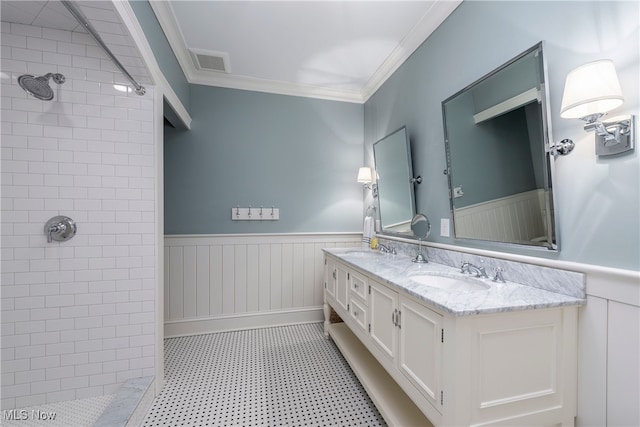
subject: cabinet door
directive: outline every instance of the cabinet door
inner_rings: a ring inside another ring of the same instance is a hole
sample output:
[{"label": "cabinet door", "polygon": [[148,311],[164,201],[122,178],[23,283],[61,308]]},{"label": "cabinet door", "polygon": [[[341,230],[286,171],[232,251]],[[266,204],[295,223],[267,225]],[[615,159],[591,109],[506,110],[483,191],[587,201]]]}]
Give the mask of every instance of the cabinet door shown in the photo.
[{"label": "cabinet door", "polygon": [[440,378],[440,364],[442,349],[442,316],[435,312],[401,295],[399,299],[399,309],[400,313],[399,326],[398,368],[435,407],[439,407],[441,383]]},{"label": "cabinet door", "polygon": [[394,322],[394,317],[397,310],[398,293],[372,280],[370,280],[371,289],[370,302],[370,334],[373,341],[389,358],[394,359],[396,352],[397,328]]},{"label": "cabinet door", "polygon": [[336,273],[336,293],[335,297],[338,304],[347,312],[348,289],[349,291],[348,280],[348,270],[342,264],[336,263],[335,271]]},{"label": "cabinet door", "polygon": [[336,263],[327,257],[326,262],[325,276],[326,290],[329,296],[335,299],[336,279],[337,275],[336,270]]}]

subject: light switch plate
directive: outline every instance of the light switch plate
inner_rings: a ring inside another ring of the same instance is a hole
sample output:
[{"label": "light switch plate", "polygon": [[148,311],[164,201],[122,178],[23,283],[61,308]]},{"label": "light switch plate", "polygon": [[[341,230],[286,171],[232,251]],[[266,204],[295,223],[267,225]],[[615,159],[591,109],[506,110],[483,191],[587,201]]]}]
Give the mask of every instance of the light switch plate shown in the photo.
[{"label": "light switch plate", "polygon": [[440,231],[440,235],[443,237],[449,237],[450,235],[450,226],[449,219],[447,218],[441,218]]}]

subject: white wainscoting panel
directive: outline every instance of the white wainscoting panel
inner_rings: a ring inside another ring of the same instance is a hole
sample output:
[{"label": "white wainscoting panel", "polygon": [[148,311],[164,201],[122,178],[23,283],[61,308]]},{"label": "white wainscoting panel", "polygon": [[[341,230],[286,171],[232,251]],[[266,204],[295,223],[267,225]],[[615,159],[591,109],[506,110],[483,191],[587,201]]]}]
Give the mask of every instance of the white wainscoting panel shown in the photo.
[{"label": "white wainscoting panel", "polygon": [[608,364],[607,375],[608,379],[607,386],[607,426],[640,426],[640,310],[638,306],[613,301],[609,301],[608,308],[608,341],[607,356]]},{"label": "white wainscoting panel", "polygon": [[324,270],[323,247],[361,246],[361,233],[340,234],[284,234],[165,236],[165,336],[169,337],[227,330],[268,326],[279,324],[322,320]]},{"label": "white wainscoting panel", "polygon": [[640,358],[640,277],[638,272],[628,272],[631,274],[619,274],[612,269],[587,272],[587,304],[580,309],[579,332],[578,389],[578,414],[575,426],[640,426],[640,366],[638,362]]},{"label": "white wainscoting panel", "polygon": [[[527,192],[455,209],[455,218],[456,236],[474,239],[485,239],[511,242],[518,241],[529,241],[535,238],[545,236],[546,232],[544,221],[546,208],[543,203],[544,190],[533,190]],[[542,215],[531,215],[531,212],[540,212]]]}]

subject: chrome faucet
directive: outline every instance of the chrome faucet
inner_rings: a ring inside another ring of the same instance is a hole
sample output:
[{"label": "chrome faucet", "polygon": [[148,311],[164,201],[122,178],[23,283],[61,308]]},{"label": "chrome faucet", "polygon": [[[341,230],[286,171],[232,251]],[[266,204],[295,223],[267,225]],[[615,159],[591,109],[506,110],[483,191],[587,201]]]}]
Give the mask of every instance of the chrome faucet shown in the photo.
[{"label": "chrome faucet", "polygon": [[495,275],[493,279],[494,282],[506,283],[502,273],[504,270],[503,268],[499,267],[495,269]]},{"label": "chrome faucet", "polygon": [[471,274],[475,274],[475,277],[488,278],[485,267],[483,266],[478,267],[470,263],[465,261],[462,265],[461,268],[461,273]]},{"label": "chrome faucet", "polygon": [[394,255],[398,254],[397,253],[395,248],[390,245],[389,246],[385,246],[384,244],[379,243],[378,245],[380,253],[388,253]]}]

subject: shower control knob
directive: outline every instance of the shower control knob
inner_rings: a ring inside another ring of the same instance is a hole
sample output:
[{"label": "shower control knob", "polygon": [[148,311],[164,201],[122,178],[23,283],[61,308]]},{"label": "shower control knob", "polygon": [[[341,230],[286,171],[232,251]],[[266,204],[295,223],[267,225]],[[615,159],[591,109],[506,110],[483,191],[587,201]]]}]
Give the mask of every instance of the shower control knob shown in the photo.
[{"label": "shower control knob", "polygon": [[54,240],[57,241],[66,241],[72,238],[77,233],[77,227],[75,223],[71,218],[64,216],[54,216],[45,223],[44,231],[47,236],[47,242],[50,243]]}]

